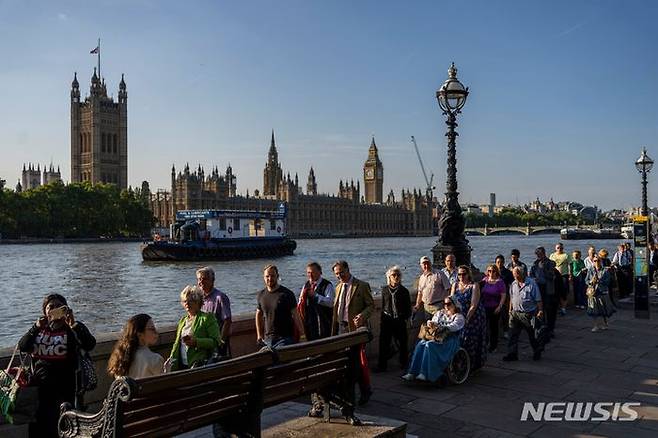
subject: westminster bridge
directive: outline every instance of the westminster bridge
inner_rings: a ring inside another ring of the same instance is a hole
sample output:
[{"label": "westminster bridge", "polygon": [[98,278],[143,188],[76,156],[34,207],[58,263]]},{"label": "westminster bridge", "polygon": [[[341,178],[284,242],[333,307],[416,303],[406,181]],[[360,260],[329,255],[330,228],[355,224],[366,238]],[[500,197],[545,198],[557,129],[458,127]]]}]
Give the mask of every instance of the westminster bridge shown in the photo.
[{"label": "westminster bridge", "polygon": [[[465,231],[466,235],[477,236],[502,235],[524,235],[528,236],[532,235],[553,234],[559,234],[562,228],[567,228],[567,226],[558,226],[554,225],[550,226],[532,226],[528,225],[519,227],[490,227],[486,225],[483,227],[478,227],[466,228]],[[581,225],[577,228],[591,230],[598,229],[598,225]]]}]

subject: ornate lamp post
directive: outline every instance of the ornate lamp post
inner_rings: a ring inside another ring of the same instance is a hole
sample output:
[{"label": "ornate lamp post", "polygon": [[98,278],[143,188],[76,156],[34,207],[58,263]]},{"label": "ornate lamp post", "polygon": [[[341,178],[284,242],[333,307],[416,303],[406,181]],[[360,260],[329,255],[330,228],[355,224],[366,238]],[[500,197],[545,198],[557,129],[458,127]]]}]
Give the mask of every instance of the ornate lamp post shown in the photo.
[{"label": "ornate lamp post", "polygon": [[458,201],[456,157],[456,138],[458,134],[455,129],[458,125],[455,118],[461,111],[468,95],[468,89],[457,78],[457,70],[453,61],[448,71],[448,78],[435,94],[443,114],[447,117],[446,124],[448,129],[445,135],[448,139],[446,197],[445,207],[439,222],[439,235],[437,243],[432,249],[435,266],[443,266],[446,254],[454,254],[458,265],[464,264],[470,266],[471,262],[470,256],[471,250],[464,233],[465,221]]},{"label": "ornate lamp post", "polygon": [[635,162],[636,169],[642,174],[642,203],[641,212],[642,218],[636,218],[634,221],[634,229],[633,233],[634,237],[635,259],[633,264],[634,270],[634,277],[633,281],[634,289],[634,309],[636,318],[649,318],[649,292],[651,281],[648,275],[648,245],[651,240],[651,235],[647,194],[647,175],[652,169],[654,162],[646,153],[646,148],[643,148],[642,154]]},{"label": "ornate lamp post", "polygon": [[646,148],[643,149],[641,156],[637,159],[635,163],[635,167],[642,176],[642,203],[641,214],[644,216],[648,216],[648,212],[647,187],[647,175],[651,170],[655,162],[647,155]]}]

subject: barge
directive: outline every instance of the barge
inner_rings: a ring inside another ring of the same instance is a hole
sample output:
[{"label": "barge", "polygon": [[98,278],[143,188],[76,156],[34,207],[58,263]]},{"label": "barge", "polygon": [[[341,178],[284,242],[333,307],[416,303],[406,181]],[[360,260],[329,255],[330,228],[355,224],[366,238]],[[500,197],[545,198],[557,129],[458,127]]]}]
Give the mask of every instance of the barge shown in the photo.
[{"label": "barge", "polygon": [[562,240],[589,240],[610,239],[614,239],[618,240],[623,238],[621,231],[610,228],[606,228],[593,230],[578,228],[566,228],[561,230],[560,234]]},{"label": "barge", "polygon": [[286,236],[286,206],[282,203],[277,211],[225,210],[181,210],[176,213],[176,221],[171,226],[169,239],[163,239],[156,235],[152,241],[143,243],[140,247],[143,261],[186,261],[209,260],[229,260],[278,257],[292,255],[296,247],[296,242]]}]

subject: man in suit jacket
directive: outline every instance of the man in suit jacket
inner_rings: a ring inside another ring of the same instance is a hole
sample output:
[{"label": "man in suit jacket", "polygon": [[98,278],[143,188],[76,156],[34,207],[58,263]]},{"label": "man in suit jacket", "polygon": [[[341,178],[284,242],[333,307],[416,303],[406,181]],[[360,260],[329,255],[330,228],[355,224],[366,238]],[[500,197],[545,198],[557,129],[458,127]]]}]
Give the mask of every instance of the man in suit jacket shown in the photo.
[{"label": "man in suit jacket", "polygon": [[[332,268],[334,273],[339,281],[336,287],[333,312],[332,335],[350,332],[368,324],[368,320],[374,309],[374,302],[369,283],[357,279],[351,275],[347,261],[341,260],[334,263]],[[360,406],[367,403],[372,393],[370,385],[370,379],[365,350],[363,350],[361,356],[362,373],[360,373],[358,381],[361,395],[359,402]]]}]

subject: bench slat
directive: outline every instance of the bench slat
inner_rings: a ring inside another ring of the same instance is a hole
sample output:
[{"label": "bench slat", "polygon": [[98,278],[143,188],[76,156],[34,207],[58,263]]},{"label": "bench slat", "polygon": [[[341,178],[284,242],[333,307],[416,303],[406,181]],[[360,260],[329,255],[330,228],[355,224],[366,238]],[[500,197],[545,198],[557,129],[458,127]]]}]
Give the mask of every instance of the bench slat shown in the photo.
[{"label": "bench slat", "polygon": [[334,385],[338,383],[341,377],[345,375],[345,369],[336,369],[323,374],[306,377],[300,379],[295,382],[289,382],[271,387],[265,388],[264,403],[265,407],[275,405],[281,402],[291,400],[299,396],[307,393],[316,391],[328,385]]},{"label": "bench slat", "polygon": [[322,355],[306,360],[299,360],[289,363],[278,365],[268,368],[265,374],[266,379],[270,380],[281,377],[285,378],[292,373],[300,373],[311,374],[316,370],[322,370],[328,367],[335,366],[345,366],[345,363],[349,361],[349,356],[342,354],[338,355]]},{"label": "bench slat", "polygon": [[277,349],[278,358],[280,362],[287,362],[306,357],[335,351],[344,348],[348,348],[367,343],[371,338],[370,333],[365,329],[360,329],[355,332],[303,343],[285,346]]},{"label": "bench slat", "polygon": [[237,403],[241,403],[246,406],[246,399],[248,395],[248,386],[239,392],[231,393],[220,395],[216,392],[212,391],[201,393],[194,393],[193,395],[182,393],[180,399],[169,401],[164,401],[158,400],[155,404],[152,400],[150,405],[141,409],[131,409],[128,411],[124,411],[124,424],[137,422],[154,417],[176,411],[183,411],[206,405],[213,402],[219,407],[228,406],[233,406]]},{"label": "bench slat", "polygon": [[144,397],[152,394],[156,394],[170,388],[177,388],[194,385],[204,382],[216,380],[252,370],[255,368],[265,367],[273,363],[273,359],[271,353],[264,351],[242,356],[237,358],[200,368],[173,372],[158,376],[135,380],[137,387],[136,397]]},{"label": "bench slat", "polygon": [[124,413],[142,409],[151,405],[174,401],[187,397],[193,394],[202,393],[210,391],[215,392],[218,398],[236,393],[245,392],[249,391],[249,385],[253,377],[253,373],[245,373],[238,376],[222,379],[212,382],[203,383],[193,386],[174,388],[168,389],[157,394],[154,401],[154,396],[136,398],[123,404]]},{"label": "bench slat", "polygon": [[[179,433],[197,428],[204,425],[211,424],[213,419],[217,419],[231,415],[238,415],[246,411],[247,394],[243,394],[235,398],[234,405],[224,406],[219,402],[210,402],[206,404],[195,404],[194,406],[180,407],[176,409],[169,409],[161,413],[138,422],[133,422],[129,424],[124,424],[123,431],[126,436],[138,436],[141,434],[145,434],[149,436],[170,436],[171,432]],[[163,431],[160,435],[158,431]]]}]

